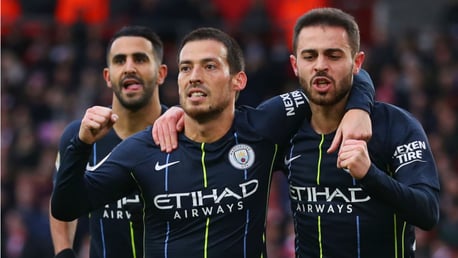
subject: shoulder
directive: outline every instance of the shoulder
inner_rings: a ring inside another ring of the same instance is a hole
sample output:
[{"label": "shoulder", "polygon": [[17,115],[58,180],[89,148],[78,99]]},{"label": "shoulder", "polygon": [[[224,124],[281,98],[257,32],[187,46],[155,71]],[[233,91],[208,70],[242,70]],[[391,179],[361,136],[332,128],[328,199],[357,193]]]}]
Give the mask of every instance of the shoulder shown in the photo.
[{"label": "shoulder", "polygon": [[372,116],[373,123],[374,125],[390,123],[392,126],[404,126],[406,125],[421,126],[420,122],[409,112],[406,110],[396,106],[392,104],[381,102],[375,102],[373,111]]},{"label": "shoulder", "polygon": [[398,146],[413,141],[426,141],[427,137],[422,125],[411,113],[397,106],[387,103],[379,102],[375,102],[371,116],[373,128],[373,135],[370,142],[378,142],[385,146]]}]

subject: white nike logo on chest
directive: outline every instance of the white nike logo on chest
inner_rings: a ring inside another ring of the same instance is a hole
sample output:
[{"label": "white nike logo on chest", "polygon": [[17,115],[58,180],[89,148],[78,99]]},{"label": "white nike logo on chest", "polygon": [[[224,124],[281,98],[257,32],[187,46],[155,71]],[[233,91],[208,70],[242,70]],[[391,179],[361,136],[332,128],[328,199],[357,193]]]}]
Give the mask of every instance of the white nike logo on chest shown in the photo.
[{"label": "white nike logo on chest", "polygon": [[176,164],[180,162],[181,161],[173,161],[175,162],[168,163],[161,165],[160,166],[159,162],[156,162],[155,166],[155,170],[158,171],[162,170],[168,167]]}]

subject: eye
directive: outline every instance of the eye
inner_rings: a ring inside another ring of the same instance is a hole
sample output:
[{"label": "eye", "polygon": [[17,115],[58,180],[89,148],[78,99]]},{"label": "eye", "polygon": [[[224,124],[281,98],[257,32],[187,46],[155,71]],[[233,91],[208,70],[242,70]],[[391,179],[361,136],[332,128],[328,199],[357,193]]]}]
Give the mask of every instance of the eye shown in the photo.
[{"label": "eye", "polygon": [[135,61],[138,63],[146,63],[148,61],[148,57],[143,55],[139,55],[141,56],[136,56]]},{"label": "eye", "polygon": [[217,68],[217,66],[215,64],[211,63],[208,64],[204,67],[208,70],[213,70]]},{"label": "eye", "polygon": [[190,70],[191,68],[187,65],[182,65],[179,67],[179,71],[182,72],[186,72]]},{"label": "eye", "polygon": [[125,63],[125,58],[123,57],[118,56],[118,57],[113,58],[112,62],[114,63],[112,64],[121,64]]},{"label": "eye", "polygon": [[333,55],[329,55],[329,58],[332,60],[337,60],[341,58],[341,55],[337,54],[331,54]]},{"label": "eye", "polygon": [[310,61],[314,59],[315,57],[315,55],[309,54],[304,54],[303,56],[302,54],[302,59],[307,60],[305,61]]},{"label": "eye", "polygon": [[327,57],[331,60],[338,60],[342,58],[343,54],[341,51],[328,51],[330,52],[326,53]]}]

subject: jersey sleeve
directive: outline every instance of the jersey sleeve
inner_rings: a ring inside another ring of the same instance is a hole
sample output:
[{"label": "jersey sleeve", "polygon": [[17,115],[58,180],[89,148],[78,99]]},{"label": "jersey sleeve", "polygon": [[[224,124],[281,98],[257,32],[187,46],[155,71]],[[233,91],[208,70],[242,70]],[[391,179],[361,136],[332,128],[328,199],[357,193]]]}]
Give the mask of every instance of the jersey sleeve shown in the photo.
[{"label": "jersey sleeve", "polygon": [[303,92],[298,90],[276,96],[267,100],[262,103],[255,109],[247,107],[248,111],[246,112],[248,124],[251,130],[275,143],[284,144],[298,129],[306,117],[310,118],[310,109],[307,98]]},{"label": "jersey sleeve", "polygon": [[[410,223],[426,230],[431,229],[439,221],[439,180],[436,165],[425,133],[421,125],[417,120],[407,113],[401,112],[402,115],[397,115],[389,121],[387,136],[384,140],[386,145],[382,147],[389,151],[386,156],[390,158],[388,161],[390,169],[387,173],[377,166],[373,164],[367,174],[361,181],[362,186],[374,197],[380,199],[394,207],[398,215]],[[380,137],[376,135],[372,137]]]},{"label": "jersey sleeve", "polygon": [[135,185],[134,181],[124,167],[118,165],[115,161],[117,156],[124,159],[132,155],[125,155],[123,148],[116,148],[98,164],[86,171],[87,161],[91,152],[92,145],[85,144],[75,135],[70,142],[61,156],[61,163],[57,171],[55,184],[51,200],[51,211],[53,216],[59,220],[70,221],[90,212],[91,211],[98,208],[107,203],[115,201],[123,196],[127,195]]},{"label": "jersey sleeve", "polygon": [[371,113],[374,102],[375,89],[372,80],[369,75],[365,70],[361,69],[354,77],[353,86],[350,95],[349,100],[346,107],[346,110],[353,109],[361,109]]}]

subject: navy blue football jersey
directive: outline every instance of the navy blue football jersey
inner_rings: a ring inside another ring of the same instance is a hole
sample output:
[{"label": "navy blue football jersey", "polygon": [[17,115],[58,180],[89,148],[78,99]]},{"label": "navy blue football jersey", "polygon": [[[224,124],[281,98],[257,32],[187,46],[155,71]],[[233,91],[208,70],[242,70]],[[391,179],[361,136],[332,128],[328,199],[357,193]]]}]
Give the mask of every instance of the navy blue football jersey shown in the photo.
[{"label": "navy blue football jersey", "polygon": [[335,134],[317,134],[306,120],[292,140],[285,159],[287,165],[291,204],[295,225],[297,257],[381,258],[392,257],[414,257],[415,225],[427,230],[437,223],[438,215],[438,206],[439,182],[436,167],[427,138],[419,122],[408,113],[394,106],[383,103],[375,103],[371,115],[373,134],[367,145],[372,164],[367,175],[361,180],[356,180],[343,169],[337,168],[337,153],[326,153]]}]

